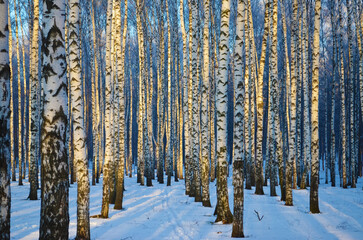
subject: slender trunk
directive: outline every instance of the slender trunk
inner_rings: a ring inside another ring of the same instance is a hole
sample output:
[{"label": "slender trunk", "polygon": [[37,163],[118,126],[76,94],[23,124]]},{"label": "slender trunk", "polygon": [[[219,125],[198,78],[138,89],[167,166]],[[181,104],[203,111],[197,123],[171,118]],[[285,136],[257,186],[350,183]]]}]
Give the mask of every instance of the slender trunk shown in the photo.
[{"label": "slender trunk", "polygon": [[222,0],[221,21],[221,31],[219,47],[220,51],[220,65],[218,69],[217,91],[216,96],[217,118],[217,161],[218,165],[217,172],[217,200],[216,213],[217,215],[216,222],[222,221],[225,224],[233,222],[233,217],[229,207],[227,180],[227,169],[228,165],[227,160],[227,149],[226,145],[227,133],[227,94],[228,68],[228,54],[229,28],[230,8],[230,4],[229,0]]},{"label": "slender trunk", "polygon": [[14,1],[14,9],[16,28],[15,26],[16,40],[16,46],[17,64],[17,68],[18,90],[18,161],[19,171],[18,170],[19,177],[19,185],[23,185],[22,180],[23,179],[22,174],[23,170],[22,169],[23,165],[22,150],[22,142],[23,144],[22,137],[22,131],[23,127],[22,118],[22,103],[21,72],[20,58],[19,45],[19,35],[18,31],[19,27],[17,5],[16,1]]},{"label": "slender trunk", "polygon": [[77,171],[77,232],[76,239],[90,239],[89,203],[89,194],[90,190],[89,181],[86,151],[86,134],[84,117],[84,105],[81,66],[80,58],[79,57],[81,48],[80,45],[80,5],[79,0],[70,0],[69,3],[70,7],[69,18],[69,30],[70,34],[69,43],[70,77],[71,84],[72,104],[73,131],[74,141],[74,158]]},{"label": "slender trunk", "polygon": [[244,38],[245,11],[246,5],[243,0],[239,0],[237,7],[236,39],[235,44],[234,67],[234,122],[233,155],[233,159],[234,163],[233,168],[234,203],[234,216],[232,232],[232,237],[244,237],[243,228],[244,193],[243,185],[244,181],[243,167],[244,165],[244,147],[243,143],[244,139],[244,113],[245,93],[245,89],[243,75],[242,50],[245,39]]},{"label": "slender trunk", "polygon": [[31,99],[29,112],[30,120],[30,125],[31,137],[29,143],[29,177],[30,187],[29,200],[37,200],[37,177],[38,179],[36,166],[38,159],[39,135],[40,134],[39,127],[39,107],[38,96],[39,92],[38,67],[39,53],[38,55],[39,45],[38,41],[39,37],[39,1],[35,0],[33,3],[34,9],[33,8],[34,17],[33,32],[32,36],[31,59],[32,63],[31,68],[31,78],[30,76],[31,84],[30,99]]},{"label": "slender trunk", "polygon": [[297,0],[294,0],[293,7],[293,19],[292,36],[293,40],[291,42],[291,53],[292,57],[291,72],[291,103],[290,101],[291,110],[289,114],[290,121],[289,140],[289,155],[288,160],[286,166],[286,200],[285,205],[289,206],[293,206],[292,187],[292,176],[293,166],[296,156],[296,96],[297,89],[296,80],[297,76],[296,72],[297,64],[296,57],[297,59],[297,52],[298,30],[298,15],[297,17],[298,7]]},{"label": "slender trunk", "polygon": [[144,186],[144,175],[145,163],[143,141],[143,124],[144,116],[143,118],[144,110],[144,88],[143,84],[145,76],[144,58],[144,39],[142,25],[141,21],[142,5],[142,0],[137,0],[137,32],[138,36],[139,56],[139,71],[140,69],[139,78],[139,102],[138,125],[138,160],[137,158],[138,164],[138,170],[140,178],[140,184]]},{"label": "slender trunk", "polygon": [[102,204],[101,213],[100,217],[104,218],[108,218],[109,208],[109,202],[110,188],[109,184],[110,176],[109,168],[111,168],[110,164],[112,163],[112,133],[111,124],[112,126],[111,117],[111,90],[111,80],[112,82],[111,73],[111,59],[110,52],[111,42],[112,18],[113,0],[108,0],[106,30],[106,70],[105,93],[105,113],[104,117],[105,125],[105,158],[103,168],[103,187]]},{"label": "slender trunk", "polygon": [[[118,170],[117,175],[118,175],[117,179],[116,188],[116,197],[114,209],[122,209],[124,177],[124,172],[125,152],[126,148],[125,141],[125,100],[124,96],[125,82],[125,65],[124,63],[126,36],[128,25],[127,15],[128,7],[128,2],[129,1],[125,0],[125,11],[124,26],[122,38],[122,42],[121,46],[118,44],[116,49],[117,53],[117,70],[119,81],[120,108],[119,129],[120,132],[119,135],[120,152]],[[121,14],[119,10],[116,11],[119,11],[117,17],[118,15],[116,26],[117,28],[121,26],[121,18],[120,14]]]},{"label": "slender trunk", "polygon": [[204,13],[203,46],[203,78],[201,98],[202,103],[201,118],[201,146],[202,156],[201,160],[202,164],[201,168],[202,182],[202,200],[203,206],[207,207],[211,207],[209,189],[209,169],[208,146],[208,99],[207,91],[209,87],[209,51],[209,23],[210,5],[209,0],[204,0]]},{"label": "slender trunk", "polygon": [[340,118],[341,126],[340,128],[341,132],[341,148],[342,154],[341,153],[342,158],[341,161],[342,183],[342,187],[347,188],[346,164],[346,155],[347,151],[346,144],[347,139],[346,128],[346,124],[345,95],[345,90],[344,67],[344,63],[343,59],[344,55],[343,48],[343,20],[342,11],[343,1],[341,1],[339,6],[338,7],[339,11],[340,37],[339,41],[340,57],[339,65],[340,75],[340,83],[341,105],[341,120]]},{"label": "slender trunk", "polygon": [[311,172],[310,205],[310,213],[320,213],[319,208],[318,195],[319,173],[319,149],[318,116],[318,108],[319,86],[319,68],[320,46],[319,48],[320,40],[320,18],[321,2],[320,0],[316,0],[315,5],[314,32],[313,51],[313,65],[312,88],[312,111],[311,115],[312,127],[312,147],[311,145],[312,153],[312,167]]},{"label": "slender trunk", "polygon": [[265,66],[265,60],[266,52],[267,40],[269,33],[269,10],[271,2],[266,0],[265,7],[264,30],[263,40],[262,41],[261,54],[258,73],[257,92],[257,98],[256,96],[257,104],[256,103],[257,111],[257,130],[256,153],[256,183],[255,194],[260,195],[264,195],[263,186],[263,159],[262,152],[263,130],[263,105],[264,107],[263,100],[263,78]]},{"label": "slender trunk", "polygon": [[303,171],[300,184],[300,189],[306,189],[306,180],[309,170],[308,166],[311,161],[311,128],[309,118],[310,120],[309,95],[309,88],[310,90],[308,75],[308,37],[307,12],[306,3],[303,7],[303,66],[303,97],[304,101],[303,120],[303,161]]}]

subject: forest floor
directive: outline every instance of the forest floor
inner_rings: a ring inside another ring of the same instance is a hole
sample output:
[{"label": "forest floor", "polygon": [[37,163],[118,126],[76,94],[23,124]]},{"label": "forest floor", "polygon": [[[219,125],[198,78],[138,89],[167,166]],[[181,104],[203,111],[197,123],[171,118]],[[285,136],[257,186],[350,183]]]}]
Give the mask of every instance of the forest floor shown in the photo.
[{"label": "forest floor", "polygon": [[[205,239],[230,239],[232,229],[232,225],[223,225],[219,223],[215,223],[214,208],[216,204],[216,189],[215,182],[210,184],[210,191],[212,208],[203,207],[201,203],[195,203],[194,199],[185,195],[184,180],[177,182],[172,181],[171,187],[153,181],[154,187],[139,186],[136,182],[136,177],[130,178],[126,177],[125,182],[125,189],[123,205],[124,209],[120,211],[113,210],[113,205],[110,206],[109,219],[99,219],[91,218],[91,238],[110,240],[114,239],[133,240],[156,239],[190,239],[194,240]],[[319,184],[319,201],[321,214],[309,214],[309,190],[293,190],[293,196],[294,206],[290,207],[284,206],[279,197],[269,197],[269,187],[264,187],[265,195],[255,195],[253,190],[245,190],[244,231],[246,237],[250,239],[311,239],[315,240],[320,239],[362,239],[363,233],[363,179],[359,178],[356,189],[343,189],[339,187],[334,188],[327,184]],[[24,181],[24,186],[18,186],[17,182],[11,182],[12,203],[11,216],[11,239],[38,239],[39,234],[40,210],[40,201],[28,201],[29,182]],[[77,185],[73,184],[70,188],[69,203],[70,220],[69,233],[70,240],[75,238],[77,225],[76,207]],[[100,214],[102,199],[102,178],[100,182],[95,186],[91,186],[90,199],[90,215]],[[233,188],[229,177],[229,198],[231,211],[233,212]],[[260,222],[255,212],[256,210],[263,219]],[[280,190],[278,186],[276,194],[280,195]]]}]

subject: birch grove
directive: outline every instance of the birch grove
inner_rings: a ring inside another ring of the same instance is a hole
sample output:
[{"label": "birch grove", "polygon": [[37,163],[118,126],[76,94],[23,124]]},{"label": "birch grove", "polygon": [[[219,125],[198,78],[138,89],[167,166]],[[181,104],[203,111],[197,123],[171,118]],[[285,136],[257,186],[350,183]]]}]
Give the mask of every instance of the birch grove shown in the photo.
[{"label": "birch grove", "polygon": [[[22,199],[40,200],[39,239],[69,239],[70,217],[77,215],[76,239],[92,239],[93,218],[103,218],[106,222],[127,211],[134,199],[127,188],[138,187],[140,191],[165,187],[167,194],[159,197],[163,200],[173,197],[174,189],[182,189],[186,201],[194,201],[215,216],[215,222],[232,223],[231,237],[252,236],[246,226],[245,212],[252,210],[244,200],[251,193],[255,199],[278,196],[287,209],[299,208],[302,203],[293,198],[298,189],[305,193],[310,213],[320,213],[319,190],[321,186],[349,189],[356,188],[363,174],[362,141],[363,87],[363,2],[356,0],[307,1],[249,0],[98,0],[12,1],[0,0],[0,222],[0,239],[10,239],[10,218],[11,208],[10,187],[25,189],[30,193]],[[103,189],[96,209],[100,214],[90,216],[92,191],[98,187]],[[77,183],[77,213],[71,213],[69,191]]]}]

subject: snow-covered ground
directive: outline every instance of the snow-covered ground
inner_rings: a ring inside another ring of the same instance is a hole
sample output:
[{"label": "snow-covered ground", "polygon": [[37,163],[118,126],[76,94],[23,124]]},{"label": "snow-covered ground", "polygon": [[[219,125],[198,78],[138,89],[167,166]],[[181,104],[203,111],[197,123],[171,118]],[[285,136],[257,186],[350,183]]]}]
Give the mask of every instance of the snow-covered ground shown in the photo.
[{"label": "snow-covered ground", "polygon": [[[212,208],[206,208],[184,194],[184,181],[172,182],[172,187],[153,181],[154,187],[139,186],[136,182],[136,177],[125,179],[124,210],[119,211],[113,210],[113,205],[110,206],[110,219],[99,219],[91,218],[91,238],[108,240],[117,239],[141,240],[148,239],[196,239],[230,239],[232,229],[232,225],[224,225],[214,222],[215,218],[213,214],[216,201],[216,190],[215,183],[211,183],[210,187]],[[250,239],[287,239],[291,240],[304,239],[329,239],[363,239],[363,188],[362,179],[358,179],[357,189],[343,189],[339,187],[333,188],[323,183],[319,187],[320,209],[322,213],[313,215],[309,213],[309,190],[293,190],[294,206],[290,207],[284,206],[279,197],[269,197],[269,187],[264,187],[265,195],[261,196],[254,195],[254,190],[245,190],[244,233]],[[29,184],[26,180],[23,186],[18,186],[16,182],[12,182],[11,239],[38,239],[39,234],[40,210],[40,200],[36,201],[26,200],[29,189]],[[100,214],[102,198],[102,181],[95,186],[91,186],[90,201],[90,215]],[[76,183],[70,187],[70,218],[69,237],[74,239],[76,234]],[[229,178],[229,197],[231,210],[233,213],[233,187]],[[255,210],[264,218],[260,222],[256,216]],[[280,193],[279,188],[276,193]]]}]

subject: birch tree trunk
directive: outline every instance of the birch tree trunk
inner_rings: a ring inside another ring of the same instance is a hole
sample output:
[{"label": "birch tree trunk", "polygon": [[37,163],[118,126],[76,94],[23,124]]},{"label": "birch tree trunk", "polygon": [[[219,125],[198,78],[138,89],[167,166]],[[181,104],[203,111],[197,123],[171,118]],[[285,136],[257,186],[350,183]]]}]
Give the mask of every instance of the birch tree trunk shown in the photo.
[{"label": "birch tree trunk", "polygon": [[144,106],[144,90],[143,81],[145,76],[144,53],[144,38],[142,29],[141,16],[143,4],[142,0],[137,0],[137,10],[136,8],[137,26],[138,41],[139,49],[139,102],[138,125],[138,160],[137,158],[138,164],[138,170],[140,173],[140,184],[144,186],[144,176],[145,162],[143,144],[143,122],[144,116],[143,118]]},{"label": "birch tree trunk", "polygon": [[339,11],[340,37],[339,41],[340,55],[340,59],[339,63],[340,67],[340,83],[341,105],[341,121],[340,119],[341,124],[340,131],[341,129],[340,135],[341,133],[341,145],[342,157],[341,161],[342,181],[342,187],[347,188],[346,164],[347,149],[346,148],[347,135],[346,128],[346,118],[345,101],[346,103],[345,96],[345,81],[344,76],[343,45],[343,18],[342,13],[343,1],[340,1],[340,3],[338,7]]},{"label": "birch tree trunk", "polygon": [[236,35],[235,45],[234,66],[234,127],[233,150],[233,159],[234,163],[233,168],[234,203],[234,215],[232,233],[232,237],[244,237],[243,228],[244,193],[244,176],[243,172],[244,160],[244,115],[245,93],[243,74],[242,50],[244,42],[245,6],[244,0],[239,0],[237,4],[237,12]]},{"label": "birch tree trunk", "polygon": [[[117,174],[116,193],[116,197],[114,209],[122,209],[123,193],[124,189],[123,184],[124,186],[124,171],[125,171],[124,167],[126,146],[125,143],[125,100],[124,96],[125,82],[125,62],[124,64],[125,56],[125,52],[126,36],[128,25],[128,21],[127,17],[128,11],[128,2],[129,1],[125,0],[125,9],[124,26],[122,38],[122,42],[121,46],[117,43],[117,71],[119,82],[120,107],[119,130],[120,131],[119,136],[120,152],[118,169]],[[117,13],[118,15],[116,27],[121,27],[121,13]]]},{"label": "birch tree trunk", "polygon": [[105,113],[104,117],[105,133],[105,156],[103,168],[103,192],[102,199],[101,218],[108,218],[109,208],[110,194],[109,179],[110,181],[109,171],[110,165],[112,161],[112,130],[111,125],[113,124],[111,121],[111,109],[112,105],[111,92],[111,80],[112,82],[111,73],[111,61],[110,50],[111,44],[112,18],[113,0],[108,0],[107,12],[106,29],[106,68],[105,91]]},{"label": "birch tree trunk", "polygon": [[350,0],[346,0],[348,20],[348,27],[347,25],[348,30],[349,58],[349,64],[348,71],[349,69],[348,78],[348,95],[350,99],[349,104],[350,102],[350,110],[348,114],[350,115],[349,122],[349,128],[350,136],[349,134],[350,144],[349,142],[350,148],[349,152],[351,167],[351,173],[350,173],[352,178],[351,183],[351,187],[354,188],[356,187],[355,170],[355,162],[356,162],[354,145],[354,133],[355,135],[354,126],[354,93],[353,88],[355,76],[353,64],[354,62],[353,51],[353,42],[355,42],[355,39],[353,39],[353,15],[352,8]]},{"label": "birch tree trunk", "polygon": [[42,116],[41,139],[42,168],[43,192],[41,203],[41,210],[39,239],[48,239],[52,238],[61,239],[68,239],[69,216],[68,209],[68,166],[66,148],[66,131],[68,123],[67,89],[66,68],[64,33],[65,25],[65,1],[58,0],[51,3],[50,5],[48,1],[43,1],[43,8],[44,10],[42,28],[42,62],[41,66],[42,72],[42,86],[44,103]]},{"label": "birch tree trunk", "polygon": [[297,75],[296,74],[297,60],[296,62],[297,48],[296,43],[298,40],[298,5],[297,0],[294,0],[293,7],[293,22],[292,31],[291,52],[292,63],[291,66],[291,103],[290,101],[291,110],[289,114],[290,121],[289,140],[289,155],[288,160],[286,166],[286,200],[285,205],[289,206],[293,206],[292,187],[292,176],[293,166],[296,156],[296,93],[297,89],[296,82]]},{"label": "birch tree trunk", "polygon": [[208,96],[207,91],[209,87],[209,75],[210,71],[209,66],[209,27],[210,9],[210,5],[209,0],[204,0],[204,14],[203,45],[203,78],[201,98],[202,103],[201,118],[201,144],[202,158],[201,160],[202,164],[201,169],[202,179],[202,200],[203,206],[207,207],[211,207],[209,189],[209,169],[208,146],[208,100]]},{"label": "birch tree trunk", "polygon": [[160,12],[158,13],[160,37],[159,48],[159,60],[158,85],[158,110],[157,108],[158,116],[158,140],[157,149],[158,147],[157,156],[158,165],[157,174],[158,182],[162,184],[164,183],[164,136],[165,132],[164,125],[164,67],[165,63],[164,58],[164,18],[164,0],[161,0]]},{"label": "birch tree trunk", "polygon": [[18,31],[19,27],[18,18],[17,3],[17,1],[14,1],[14,5],[15,23],[16,24],[15,28],[16,38],[16,47],[17,65],[17,69],[18,89],[18,160],[19,172],[18,170],[19,178],[19,185],[23,185],[22,180],[22,172],[23,172],[22,168],[23,164],[22,151],[22,128],[23,130],[22,121],[22,103],[21,98],[22,100],[21,75],[20,55],[19,48],[19,35]]},{"label": "birch tree trunk", "polygon": [[11,171],[12,181],[16,181],[16,165],[15,152],[14,154],[15,149],[14,144],[15,146],[14,131],[14,105],[13,100],[14,102],[13,76],[12,55],[13,55],[12,46],[12,31],[10,15],[10,4],[7,4],[8,22],[8,27],[9,35],[8,39],[9,55],[10,78],[10,110],[11,108],[10,115],[10,132],[11,162]]},{"label": "birch tree trunk", "polygon": [[30,114],[29,112],[30,120],[30,135],[31,135],[29,143],[29,177],[30,187],[29,200],[37,200],[37,187],[38,189],[37,180],[38,176],[37,171],[38,154],[39,142],[39,108],[40,102],[38,101],[40,92],[39,89],[38,69],[39,65],[39,56],[38,52],[39,48],[39,41],[38,43],[39,35],[39,0],[34,0],[33,5],[34,9],[33,10],[34,17],[33,28],[32,40],[31,53],[31,60],[32,62],[30,72],[30,82],[31,86],[30,93]]},{"label": "birch tree trunk", "polygon": [[220,64],[218,70],[218,74],[216,94],[217,120],[217,162],[218,166],[217,173],[217,197],[216,216],[217,214],[216,222],[222,221],[225,224],[233,222],[233,217],[229,207],[227,179],[227,169],[228,165],[227,160],[227,149],[226,145],[227,141],[227,92],[228,70],[228,52],[229,28],[230,8],[230,4],[229,0],[222,0],[221,21],[221,30],[219,47],[220,51]]},{"label": "birch tree trunk", "polygon": [[333,57],[332,61],[333,66],[332,79],[332,107],[331,126],[331,130],[330,128],[331,134],[331,160],[330,167],[331,183],[332,187],[335,187],[336,183],[335,178],[336,150],[335,135],[336,137],[335,130],[335,121],[336,115],[335,117],[336,99],[336,88],[337,66],[337,39],[336,28],[335,7],[335,1],[330,1],[329,6],[331,13],[332,36],[333,46]]},{"label": "birch tree trunk", "polygon": [[190,158],[189,153],[190,144],[189,139],[189,124],[188,117],[189,119],[188,110],[188,77],[189,73],[188,64],[187,41],[187,36],[185,28],[184,15],[184,1],[180,0],[180,23],[182,35],[183,47],[183,67],[182,78],[183,100],[182,106],[183,118],[184,136],[184,140],[185,148],[184,146],[185,162],[184,166],[185,174],[185,195],[189,195],[190,190],[189,161]]},{"label": "birch tree trunk", "polygon": [[171,37],[170,16],[170,9],[168,5],[168,0],[165,1],[166,5],[165,9],[166,11],[167,27],[168,37],[168,57],[167,64],[168,68],[167,73],[167,85],[168,93],[167,104],[168,102],[167,109],[167,113],[166,134],[166,157],[165,157],[167,176],[167,186],[171,186],[172,164],[172,140],[171,125],[172,121],[171,120],[172,116],[171,95],[171,56]]},{"label": "birch tree trunk", "polygon": [[269,118],[273,119],[273,128],[272,132],[273,144],[275,148],[275,151],[273,159],[270,159],[271,163],[270,176],[270,182],[271,196],[276,196],[275,187],[277,184],[275,180],[276,164],[276,157],[278,160],[282,159],[282,137],[280,125],[280,100],[279,88],[278,75],[278,64],[277,41],[277,34],[278,2],[277,0],[273,0],[272,17],[272,34],[270,38],[271,43],[270,56],[269,55],[270,61],[269,69],[270,75],[270,87],[271,91],[270,94],[273,95],[269,98],[272,100],[271,105],[271,112],[272,116]]},{"label": "birch tree trunk", "polygon": [[10,239],[10,209],[11,203],[10,180],[11,149],[10,136],[10,114],[11,110],[10,105],[11,92],[10,85],[10,74],[9,49],[8,8],[8,1],[6,0],[0,2],[0,71],[0,85],[2,86],[0,92],[0,133],[0,186],[0,238],[5,240]]},{"label": "birch tree trunk", "polygon": [[320,213],[319,208],[318,195],[319,173],[319,144],[318,119],[318,108],[319,86],[319,68],[320,46],[319,48],[320,40],[320,18],[321,2],[320,0],[316,0],[315,5],[314,30],[313,53],[313,65],[312,88],[312,111],[311,115],[312,127],[312,162],[311,177],[310,200],[310,213]]},{"label": "birch tree trunk", "polygon": [[265,61],[267,40],[269,33],[269,10],[271,2],[266,0],[265,7],[264,30],[263,40],[262,41],[261,54],[259,68],[258,72],[257,93],[256,91],[257,96],[256,100],[257,100],[257,130],[256,153],[256,183],[255,194],[260,195],[264,195],[263,186],[263,159],[262,152],[263,130],[263,105],[264,107],[263,100],[263,78],[265,66]]},{"label": "birch tree trunk", "polygon": [[301,179],[300,185],[300,189],[306,189],[306,178],[309,171],[308,165],[311,161],[311,128],[309,118],[310,120],[310,110],[309,105],[310,100],[309,95],[310,90],[308,75],[308,35],[307,15],[308,10],[305,3],[303,6],[303,66],[303,97],[304,101],[303,120],[303,161],[303,173]]},{"label": "birch tree trunk", "polygon": [[69,18],[69,46],[70,74],[72,101],[73,134],[74,138],[74,159],[77,170],[77,232],[76,239],[90,239],[89,203],[89,193],[90,191],[89,180],[86,147],[86,135],[84,119],[84,105],[83,90],[81,69],[80,54],[80,4],[79,0],[70,0],[69,3],[70,7]]}]

